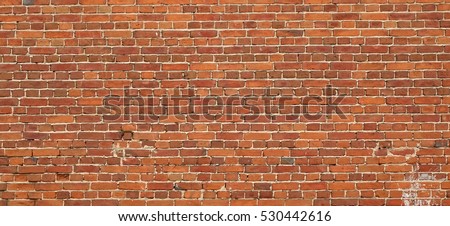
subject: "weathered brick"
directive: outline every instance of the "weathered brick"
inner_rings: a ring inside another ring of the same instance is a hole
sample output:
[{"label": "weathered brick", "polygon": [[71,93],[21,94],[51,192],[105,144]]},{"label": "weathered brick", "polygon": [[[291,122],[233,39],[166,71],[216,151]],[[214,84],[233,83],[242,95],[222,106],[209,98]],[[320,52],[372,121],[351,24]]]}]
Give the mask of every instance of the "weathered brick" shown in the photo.
[{"label": "weathered brick", "polygon": [[449,3],[426,0],[400,1],[315,0],[61,0],[2,0],[0,10],[0,55],[0,176],[1,205],[403,205],[412,204],[449,205],[447,192],[450,169],[448,162],[450,134],[448,130],[450,93]]}]

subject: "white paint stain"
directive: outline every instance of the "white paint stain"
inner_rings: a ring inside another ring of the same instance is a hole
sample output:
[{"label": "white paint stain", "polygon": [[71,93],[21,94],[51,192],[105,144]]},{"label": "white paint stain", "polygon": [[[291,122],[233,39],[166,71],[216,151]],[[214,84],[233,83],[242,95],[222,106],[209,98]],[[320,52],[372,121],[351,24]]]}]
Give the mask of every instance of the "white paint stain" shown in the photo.
[{"label": "white paint stain", "polygon": [[113,144],[112,150],[111,152],[114,157],[124,157],[124,148],[121,148],[119,144],[118,143],[114,145]]},{"label": "white paint stain", "polygon": [[[431,206],[431,197],[418,197],[420,191],[424,189],[421,185],[421,181],[434,181],[436,180],[435,176],[431,173],[419,173],[419,169],[420,167],[418,163],[414,163],[412,172],[404,179],[408,182],[412,182],[410,188],[402,192],[402,200],[404,206]],[[417,156],[417,152],[419,151],[419,144],[414,149],[413,153],[405,156],[407,160]]]},{"label": "white paint stain", "polygon": [[436,197],[419,197],[418,193],[422,190],[428,190],[422,187],[421,182],[428,181],[441,181],[444,179],[436,179],[436,176],[431,173],[418,173],[419,169],[419,165],[417,163],[413,166],[413,170],[411,173],[405,180],[412,183],[409,189],[403,191],[402,196],[403,205],[408,206],[430,206],[433,198]]}]

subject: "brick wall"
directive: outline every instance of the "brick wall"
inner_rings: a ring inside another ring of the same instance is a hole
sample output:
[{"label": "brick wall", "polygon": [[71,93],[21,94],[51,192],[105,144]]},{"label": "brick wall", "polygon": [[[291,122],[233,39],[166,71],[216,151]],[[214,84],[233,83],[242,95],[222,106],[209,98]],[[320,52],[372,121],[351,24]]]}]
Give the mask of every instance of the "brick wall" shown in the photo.
[{"label": "brick wall", "polygon": [[450,0],[112,0],[1,0],[0,9],[0,205],[450,205],[450,187],[449,176],[450,31]]}]

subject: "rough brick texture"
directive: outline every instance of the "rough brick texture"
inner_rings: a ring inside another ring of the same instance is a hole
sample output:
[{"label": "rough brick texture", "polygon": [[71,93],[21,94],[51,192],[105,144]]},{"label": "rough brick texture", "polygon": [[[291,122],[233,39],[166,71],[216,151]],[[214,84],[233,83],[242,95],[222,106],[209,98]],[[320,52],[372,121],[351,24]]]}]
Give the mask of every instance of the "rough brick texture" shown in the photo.
[{"label": "rough brick texture", "polygon": [[[450,77],[450,0],[33,0],[1,0],[0,9],[0,205],[450,205],[449,131]],[[191,108],[164,116],[163,112],[209,95],[223,98],[251,96],[254,104],[235,105],[226,118],[220,104],[213,104],[211,109]],[[318,117],[290,114],[308,98],[308,109]],[[155,105],[156,114],[143,118],[142,106]],[[104,105],[114,98],[129,104],[118,108]],[[119,118],[111,118],[113,109],[123,111]],[[163,98],[179,95],[180,104]],[[339,97],[343,98],[336,106],[327,101]],[[288,99],[283,106],[276,105],[283,98]]]}]

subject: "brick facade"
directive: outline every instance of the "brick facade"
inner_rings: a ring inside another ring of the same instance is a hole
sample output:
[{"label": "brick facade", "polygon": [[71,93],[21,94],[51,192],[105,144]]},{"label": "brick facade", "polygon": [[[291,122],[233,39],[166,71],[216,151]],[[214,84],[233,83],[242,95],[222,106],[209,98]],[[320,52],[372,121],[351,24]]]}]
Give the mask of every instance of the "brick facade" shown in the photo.
[{"label": "brick facade", "polygon": [[109,0],[1,0],[0,9],[0,205],[450,205],[450,198],[450,133],[449,129],[450,115],[450,0]]}]

